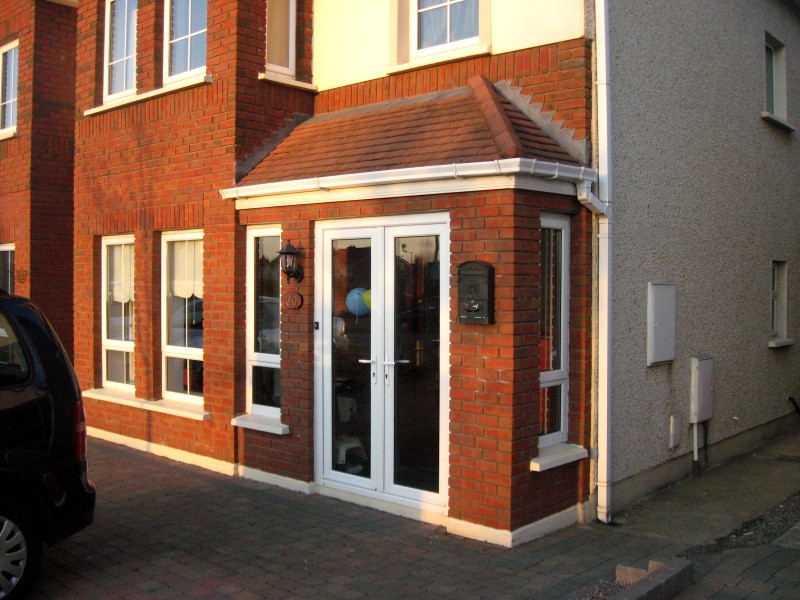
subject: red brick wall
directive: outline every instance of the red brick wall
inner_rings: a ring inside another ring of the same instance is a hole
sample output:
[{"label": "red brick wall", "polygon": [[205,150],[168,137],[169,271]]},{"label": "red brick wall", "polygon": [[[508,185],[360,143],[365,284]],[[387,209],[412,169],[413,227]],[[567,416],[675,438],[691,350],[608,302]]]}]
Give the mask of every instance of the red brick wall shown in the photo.
[{"label": "red brick wall", "polygon": [[562,127],[574,130],[574,139],[589,139],[591,130],[591,61],[590,42],[583,38],[502,54],[485,56],[411,70],[382,78],[325,91],[316,97],[316,112],[327,112],[427,93],[465,87],[470,76],[481,75],[493,82],[510,81],[512,86],[521,88],[524,95],[531,96],[531,103],[541,103],[543,112],[553,114],[553,120],[563,122]]},{"label": "red brick wall", "polygon": [[[78,57],[75,186],[75,339],[81,341],[75,363],[83,389],[102,386],[100,241],[104,235],[135,234],[136,397],[149,400],[161,398],[161,231],[202,228],[204,237],[204,404],[212,419],[203,423],[87,399],[88,425],[226,461],[233,462],[234,437],[230,419],[244,409],[243,366],[234,359],[244,354],[244,229],[238,225],[233,202],[220,199],[219,190],[233,186],[235,160],[268,137],[296,112],[311,112],[311,94],[256,80],[258,71],[263,71],[264,25],[253,0],[209,0],[208,9],[207,72],[214,81],[86,116],[84,112],[102,104],[104,0],[83,1],[78,12]],[[163,1],[143,0],[139,3],[137,77],[139,93],[158,89],[162,81]]]},{"label": "red brick wall", "polygon": [[0,207],[0,243],[12,243],[16,245],[15,264],[18,275],[15,285],[17,294],[30,296],[30,190],[32,110],[33,90],[32,73],[34,32],[33,28],[34,20],[33,3],[16,0],[0,0],[0,46],[19,40],[19,72],[17,137],[0,141]]},{"label": "red brick wall", "polygon": [[0,5],[0,45],[19,40],[19,76],[17,137],[0,141],[0,206],[0,243],[15,243],[16,293],[30,297],[41,306],[56,329],[68,352],[72,353],[72,293],[71,256],[74,85],[75,9],[48,2],[3,0]]},{"label": "red brick wall", "polygon": [[[307,481],[313,480],[313,345],[314,221],[327,219],[390,215],[437,210],[450,210],[451,223],[450,320],[450,516],[496,528],[511,530],[584,501],[588,495],[588,460],[538,474],[530,473],[530,459],[536,455],[539,407],[538,372],[540,215],[542,210],[571,213],[571,336],[570,441],[588,446],[589,389],[590,382],[591,216],[572,199],[548,194],[503,191],[250,210],[240,213],[241,224],[282,223],[284,237],[301,249],[305,280],[290,285],[306,298],[301,310],[282,312],[282,421],[290,427],[289,436],[276,436],[249,430],[239,430],[237,459],[243,465]],[[495,325],[457,324],[457,265],[470,260],[483,260],[495,265]]]}]

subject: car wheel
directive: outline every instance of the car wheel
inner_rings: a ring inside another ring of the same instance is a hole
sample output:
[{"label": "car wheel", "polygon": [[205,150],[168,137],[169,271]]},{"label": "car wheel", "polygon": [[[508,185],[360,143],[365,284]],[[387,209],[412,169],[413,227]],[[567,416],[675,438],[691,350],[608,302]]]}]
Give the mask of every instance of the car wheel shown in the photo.
[{"label": "car wheel", "polygon": [[0,599],[7,600],[21,596],[31,584],[39,568],[41,559],[41,542],[38,530],[33,520],[28,513],[12,504],[0,503]]}]

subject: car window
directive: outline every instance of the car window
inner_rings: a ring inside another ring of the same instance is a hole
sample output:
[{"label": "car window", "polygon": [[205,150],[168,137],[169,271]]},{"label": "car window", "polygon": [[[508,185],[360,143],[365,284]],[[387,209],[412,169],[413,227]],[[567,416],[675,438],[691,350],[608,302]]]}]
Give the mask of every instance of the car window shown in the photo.
[{"label": "car window", "polygon": [[28,379],[29,373],[29,367],[16,332],[4,314],[0,311],[0,387],[13,385],[23,383]]}]

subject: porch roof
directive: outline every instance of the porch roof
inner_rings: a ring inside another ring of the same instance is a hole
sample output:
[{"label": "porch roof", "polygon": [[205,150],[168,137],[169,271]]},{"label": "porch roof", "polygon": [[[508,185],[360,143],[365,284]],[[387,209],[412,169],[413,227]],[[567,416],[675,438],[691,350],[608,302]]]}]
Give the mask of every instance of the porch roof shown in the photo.
[{"label": "porch roof", "polygon": [[470,79],[468,87],[318,115],[299,125],[238,183],[238,188],[256,185],[349,174],[454,164],[477,163],[514,158],[526,158],[571,165],[580,164],[520,110],[499,94],[485,78],[478,76]]}]

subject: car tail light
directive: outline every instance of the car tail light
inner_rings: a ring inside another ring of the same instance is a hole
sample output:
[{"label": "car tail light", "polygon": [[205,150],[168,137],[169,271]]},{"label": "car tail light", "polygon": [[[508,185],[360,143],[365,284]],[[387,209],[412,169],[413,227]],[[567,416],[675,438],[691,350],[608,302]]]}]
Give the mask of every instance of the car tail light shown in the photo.
[{"label": "car tail light", "polygon": [[75,431],[75,447],[76,457],[80,460],[85,460],[87,448],[87,435],[85,413],[82,400],[78,400],[75,405],[74,411]]}]

